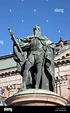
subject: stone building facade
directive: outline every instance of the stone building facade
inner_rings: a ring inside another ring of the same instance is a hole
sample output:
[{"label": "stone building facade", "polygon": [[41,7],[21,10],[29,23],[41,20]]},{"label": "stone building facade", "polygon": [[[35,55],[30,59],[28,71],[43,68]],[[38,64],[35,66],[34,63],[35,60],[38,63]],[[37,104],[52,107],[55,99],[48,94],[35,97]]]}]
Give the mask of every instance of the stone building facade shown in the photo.
[{"label": "stone building facade", "polygon": [[[68,104],[70,104],[70,41],[65,41],[62,43],[59,41],[56,45],[56,50],[58,54],[56,55],[54,60],[55,68],[55,78],[54,76],[55,82],[55,92],[59,94],[61,96],[68,100]],[[7,98],[18,92],[18,89],[22,83],[22,76],[17,72],[16,63],[13,59],[13,54],[9,55],[7,55],[0,57],[0,106],[6,105],[5,104],[5,102],[4,102],[6,98]]]},{"label": "stone building facade", "polygon": [[55,66],[55,79],[54,77],[55,81],[55,92],[57,93],[61,96],[67,99],[69,104],[70,102],[70,41],[65,41],[62,47],[61,48],[60,44],[56,44],[56,46],[59,51],[57,56],[56,56],[54,60]]},{"label": "stone building facade", "polygon": [[7,56],[0,57],[0,94],[1,106],[2,104],[6,98],[10,97],[11,96],[16,93],[17,93],[18,89],[22,82],[22,78],[20,74],[17,72],[16,65],[15,61],[13,59],[13,55],[5,55]]}]

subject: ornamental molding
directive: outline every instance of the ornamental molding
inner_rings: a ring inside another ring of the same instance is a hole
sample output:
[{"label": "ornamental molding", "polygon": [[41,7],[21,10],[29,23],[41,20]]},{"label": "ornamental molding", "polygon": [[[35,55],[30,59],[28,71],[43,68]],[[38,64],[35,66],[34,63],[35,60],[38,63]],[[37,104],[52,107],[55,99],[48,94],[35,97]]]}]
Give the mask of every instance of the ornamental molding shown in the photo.
[{"label": "ornamental molding", "polygon": [[0,74],[0,78],[11,76],[14,76],[19,74],[17,70],[13,71],[11,71],[2,73]]},{"label": "ornamental molding", "polygon": [[70,49],[67,50],[57,55],[54,59],[54,61],[66,58],[69,58],[70,56]]}]

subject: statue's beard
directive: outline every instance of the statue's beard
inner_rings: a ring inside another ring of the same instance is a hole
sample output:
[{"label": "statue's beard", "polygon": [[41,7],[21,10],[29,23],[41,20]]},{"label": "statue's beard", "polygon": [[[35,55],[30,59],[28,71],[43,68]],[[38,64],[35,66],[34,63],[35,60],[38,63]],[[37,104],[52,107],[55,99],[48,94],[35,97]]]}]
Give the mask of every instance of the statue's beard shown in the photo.
[{"label": "statue's beard", "polygon": [[40,37],[41,36],[41,32],[39,31],[35,31],[34,34],[35,37]]}]

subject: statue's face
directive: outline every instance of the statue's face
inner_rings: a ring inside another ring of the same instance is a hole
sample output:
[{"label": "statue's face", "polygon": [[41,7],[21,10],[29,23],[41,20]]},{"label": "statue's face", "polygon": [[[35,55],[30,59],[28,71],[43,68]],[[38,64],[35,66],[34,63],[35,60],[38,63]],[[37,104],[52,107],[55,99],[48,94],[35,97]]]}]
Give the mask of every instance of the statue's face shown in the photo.
[{"label": "statue's face", "polygon": [[38,26],[34,26],[33,31],[40,31],[40,27],[37,25]]},{"label": "statue's face", "polygon": [[37,38],[41,33],[40,28],[39,26],[35,26],[33,29],[34,34]]}]

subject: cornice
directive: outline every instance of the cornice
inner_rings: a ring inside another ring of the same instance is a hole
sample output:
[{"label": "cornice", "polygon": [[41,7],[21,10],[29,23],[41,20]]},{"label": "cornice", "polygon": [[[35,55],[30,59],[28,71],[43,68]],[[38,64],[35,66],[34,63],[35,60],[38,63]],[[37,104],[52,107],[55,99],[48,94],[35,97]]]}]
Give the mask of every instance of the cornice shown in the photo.
[{"label": "cornice", "polygon": [[66,65],[70,65],[70,57],[66,58],[60,59],[54,61],[54,64],[56,67],[60,65],[61,66]]},{"label": "cornice", "polygon": [[63,59],[63,56],[65,58],[70,57],[70,49],[67,49],[67,50],[57,55],[54,59],[54,60]]},{"label": "cornice", "polygon": [[13,54],[9,54],[11,55],[0,56],[0,60],[3,60],[4,59],[13,57]]},{"label": "cornice", "polygon": [[17,70],[13,71],[9,72],[11,71],[3,73],[0,74],[0,78],[8,77],[9,76],[13,76],[19,74]]}]

